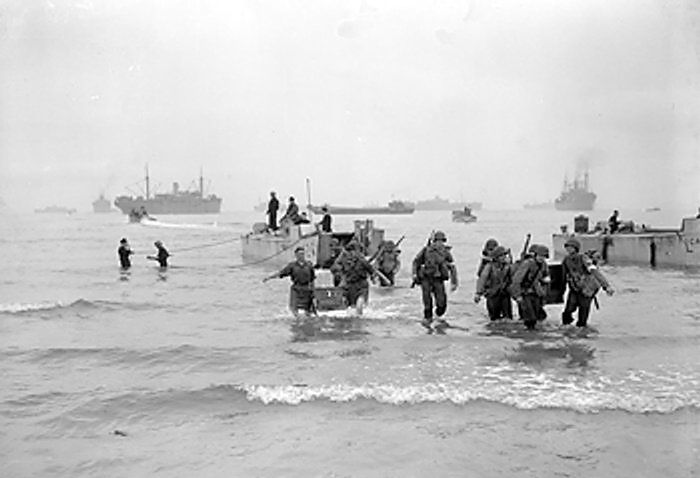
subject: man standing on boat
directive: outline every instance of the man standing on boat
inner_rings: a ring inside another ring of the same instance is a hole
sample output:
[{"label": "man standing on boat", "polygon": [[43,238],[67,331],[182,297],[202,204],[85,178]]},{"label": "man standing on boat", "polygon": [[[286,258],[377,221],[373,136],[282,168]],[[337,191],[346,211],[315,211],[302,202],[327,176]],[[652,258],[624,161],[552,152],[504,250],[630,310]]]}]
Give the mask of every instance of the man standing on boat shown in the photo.
[{"label": "man standing on boat", "polygon": [[308,316],[315,312],[314,299],[314,289],[315,271],[312,263],[305,258],[305,249],[300,246],[295,249],[295,261],[291,262],[280,271],[272,274],[264,278],[263,282],[276,278],[290,277],[292,284],[290,288],[289,307],[294,316],[298,317],[300,309],[304,310],[305,314]]},{"label": "man standing on boat", "polygon": [[618,230],[620,225],[619,212],[618,210],[614,210],[613,214],[612,214],[608,220],[608,227],[610,234],[615,234]]},{"label": "man standing on boat", "polygon": [[609,296],[615,293],[609,283],[591,259],[585,254],[580,253],[581,245],[579,240],[575,238],[570,238],[564,244],[567,255],[562,262],[562,266],[565,282],[568,286],[568,292],[565,307],[562,313],[562,325],[570,325],[573,321],[573,314],[578,308],[578,319],[576,323],[576,327],[586,327],[592,302],[598,299],[594,298],[601,286]]},{"label": "man standing on boat", "polygon": [[[416,256],[413,261],[413,282],[421,284],[422,298],[424,309],[424,317],[421,323],[430,333],[434,331],[441,333],[450,325],[441,317],[445,314],[447,307],[447,300],[444,282],[449,279],[451,283],[451,290],[455,291],[458,286],[457,270],[449,248],[446,244],[447,239],[445,233],[441,231],[436,231],[431,238],[429,245],[425,246]],[[433,325],[433,314],[437,315],[437,319]],[[433,297],[435,302],[435,309],[433,312]]]},{"label": "man standing on boat", "polygon": [[278,229],[277,222],[277,212],[279,209],[279,202],[274,191],[270,192],[270,199],[268,203],[267,211],[268,219],[268,226],[271,231],[275,231]]},{"label": "man standing on boat", "polygon": [[322,206],[321,210],[323,214],[322,220],[317,224],[320,226],[321,232],[328,233],[332,233],[332,218],[330,214],[327,206]]}]

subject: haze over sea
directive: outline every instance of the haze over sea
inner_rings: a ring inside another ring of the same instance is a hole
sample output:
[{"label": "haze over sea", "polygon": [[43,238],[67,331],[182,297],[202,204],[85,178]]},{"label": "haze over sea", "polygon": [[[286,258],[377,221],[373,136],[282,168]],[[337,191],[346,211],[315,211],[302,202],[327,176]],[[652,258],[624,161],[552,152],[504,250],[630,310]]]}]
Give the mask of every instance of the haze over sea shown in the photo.
[{"label": "haze over sea", "polygon": [[[493,236],[517,253],[526,234],[551,247],[551,234],[573,219],[573,213],[550,211],[481,211],[476,224],[452,224],[449,211],[419,212],[409,216],[374,216],[375,225],[395,240],[404,235],[399,287],[388,291],[373,288],[365,318],[336,313],[295,321],[286,309],[288,281],[260,282],[275,269],[268,265],[242,266],[239,238],[262,216],[253,212],[230,212],[209,216],[163,216],[153,225],[129,224],[121,214],[3,214],[1,240],[5,265],[0,281],[0,457],[7,477],[297,476],[344,477],[422,476],[563,477],[698,476],[700,472],[700,272],[691,270],[650,269],[646,267],[603,267],[618,293],[600,298],[601,308],[593,311],[589,332],[559,328],[561,306],[548,306],[549,317],[538,332],[526,332],[520,323],[490,324],[482,304],[473,304],[475,272],[483,242]],[[410,288],[410,262],[433,228],[446,231],[461,277],[461,287],[449,297],[448,321],[469,330],[450,330],[446,336],[428,336],[420,326],[420,291]],[[684,211],[639,212],[622,210],[622,217],[660,227],[679,226]],[[158,238],[174,253],[166,273],[145,258]],[[135,251],[131,272],[120,273],[116,253],[120,237],[127,237]],[[335,217],[335,229],[350,229],[352,217]],[[590,219],[605,219],[608,211],[596,211]]]}]

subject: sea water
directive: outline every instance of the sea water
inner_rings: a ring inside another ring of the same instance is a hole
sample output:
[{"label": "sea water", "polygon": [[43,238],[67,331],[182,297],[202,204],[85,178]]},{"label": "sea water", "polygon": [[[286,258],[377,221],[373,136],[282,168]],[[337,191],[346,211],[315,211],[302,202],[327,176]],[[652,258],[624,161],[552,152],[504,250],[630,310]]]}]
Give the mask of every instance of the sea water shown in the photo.
[{"label": "sea water", "polygon": [[[375,216],[373,220],[392,240],[404,236],[397,288],[371,288],[369,306],[361,318],[344,311],[295,320],[287,309],[288,280],[260,281],[275,270],[274,266],[242,264],[239,237],[264,217],[248,212],[195,216],[162,216],[156,223],[129,224],[123,215],[82,213],[70,215],[3,214],[1,238],[4,265],[0,280],[0,455],[3,476],[145,476],[359,476],[692,476],[700,474],[700,277],[699,271],[603,266],[617,293],[600,297],[600,310],[592,310],[589,330],[560,327],[561,305],[547,306],[549,318],[533,333],[518,323],[489,323],[483,303],[474,305],[475,273],[484,241],[492,236],[518,254],[526,232],[533,241],[551,246],[551,234],[574,219],[571,214],[554,211],[481,211],[475,224],[452,223],[450,211],[418,212],[409,216]],[[457,327],[443,335],[427,335],[419,324],[422,314],[419,288],[410,288],[410,263],[433,229],[445,230],[460,274],[460,289],[449,295],[447,320]],[[681,214],[635,213],[637,221],[660,227],[679,226]],[[128,238],[135,252],[131,271],[120,272],[116,253],[120,238]],[[155,254],[154,241],[160,239],[173,255],[165,272],[145,256]],[[335,229],[351,229],[353,217],[334,217]],[[604,219],[604,213],[591,213],[591,219]]]}]

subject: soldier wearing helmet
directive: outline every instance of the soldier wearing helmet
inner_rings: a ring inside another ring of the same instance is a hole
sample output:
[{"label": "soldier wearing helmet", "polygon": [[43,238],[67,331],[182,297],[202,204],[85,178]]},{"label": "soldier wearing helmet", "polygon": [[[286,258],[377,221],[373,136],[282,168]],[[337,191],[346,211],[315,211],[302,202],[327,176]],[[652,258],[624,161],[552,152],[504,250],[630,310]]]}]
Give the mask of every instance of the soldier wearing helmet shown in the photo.
[{"label": "soldier wearing helmet", "polygon": [[549,256],[549,250],[546,246],[538,244],[532,244],[529,249],[528,254],[513,274],[511,293],[516,300],[521,318],[528,329],[534,329],[538,320],[543,320],[547,317],[544,308],[544,303],[550,278],[546,260]]},{"label": "soldier wearing helmet", "polygon": [[595,297],[601,286],[609,296],[614,292],[608,281],[598,269],[593,260],[586,254],[581,253],[581,242],[574,237],[567,239],[564,245],[567,254],[562,263],[564,279],[568,289],[565,306],[562,315],[562,324],[567,325],[573,323],[573,313],[578,310],[578,319],[575,326],[586,328],[592,302],[596,301]]},{"label": "soldier wearing helmet", "polygon": [[499,245],[498,241],[494,238],[489,238],[485,243],[482,252],[481,262],[480,263],[477,272],[477,277],[481,277],[480,276],[484,268],[492,259],[492,251]]},{"label": "soldier wearing helmet", "polygon": [[166,269],[168,265],[167,260],[170,255],[166,248],[165,248],[160,240],[158,240],[153,243],[157,250],[157,256],[147,256],[148,259],[154,260],[158,261],[159,265],[160,265],[161,269]]},{"label": "soldier wearing helmet", "polygon": [[[424,310],[424,317],[421,323],[430,333],[434,331],[441,333],[450,325],[441,317],[445,314],[447,307],[447,300],[444,282],[449,279],[451,283],[451,291],[457,290],[458,284],[457,272],[450,249],[446,244],[447,240],[445,233],[437,230],[433,235],[428,245],[423,248],[416,256],[413,261],[413,282],[421,285],[422,299]],[[434,314],[437,318],[434,324]],[[435,303],[435,307],[433,311],[433,303]]]},{"label": "soldier wearing helmet", "polygon": [[491,250],[491,261],[486,264],[481,273],[477,282],[476,292],[474,298],[475,303],[479,302],[482,296],[486,296],[486,305],[489,316],[491,320],[496,320],[504,318],[512,319],[512,306],[510,294],[508,289],[512,281],[512,271],[508,256],[508,250],[504,247],[500,245]]},{"label": "soldier wearing helmet", "polygon": [[361,245],[356,239],[352,239],[346,246],[346,249],[339,256],[331,267],[331,271],[334,275],[334,280],[338,280],[338,286],[342,288],[348,306],[355,308],[357,315],[362,315],[364,307],[369,298],[369,277],[373,280],[376,273],[375,269],[363,255]]}]

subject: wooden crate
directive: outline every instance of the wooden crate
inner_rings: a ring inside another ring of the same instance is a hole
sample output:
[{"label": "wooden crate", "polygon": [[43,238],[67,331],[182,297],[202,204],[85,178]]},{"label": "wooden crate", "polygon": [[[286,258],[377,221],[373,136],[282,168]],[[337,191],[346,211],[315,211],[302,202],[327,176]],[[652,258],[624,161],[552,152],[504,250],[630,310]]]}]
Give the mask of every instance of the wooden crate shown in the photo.
[{"label": "wooden crate", "polygon": [[342,288],[337,287],[316,287],[314,290],[314,296],[317,310],[321,311],[345,309],[347,306]]}]

